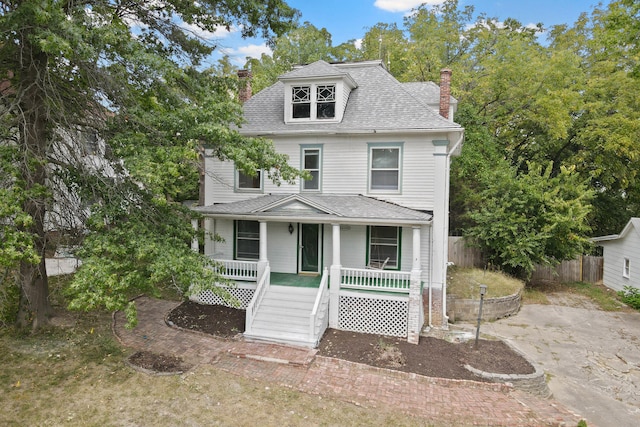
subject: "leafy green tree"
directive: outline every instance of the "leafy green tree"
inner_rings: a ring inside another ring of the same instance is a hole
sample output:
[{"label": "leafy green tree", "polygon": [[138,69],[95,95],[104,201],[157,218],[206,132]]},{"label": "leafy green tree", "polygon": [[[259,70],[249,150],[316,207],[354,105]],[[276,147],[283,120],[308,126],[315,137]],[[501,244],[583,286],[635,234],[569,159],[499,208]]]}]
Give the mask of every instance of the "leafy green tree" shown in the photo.
[{"label": "leafy green tree", "polygon": [[[229,127],[240,122],[239,107],[229,96],[229,79],[217,79],[210,73],[196,71],[200,63],[214,48],[192,30],[213,32],[217,27],[240,28],[243,36],[261,36],[270,40],[291,28],[297,13],[281,0],[258,2],[239,0],[186,2],[170,0],[163,3],[91,0],[72,2],[26,0],[0,3],[0,121],[3,125],[0,134],[0,169],[3,173],[0,204],[3,246],[0,265],[15,272],[20,291],[19,325],[37,328],[47,323],[51,311],[44,257],[54,229],[65,231],[77,227],[81,239],[88,230],[83,249],[79,253],[85,262],[73,282],[70,294],[73,308],[124,308],[130,297],[141,290],[157,293],[171,286],[186,292],[191,284],[202,285],[200,278],[211,278],[207,259],[187,250],[194,233],[189,223],[193,215],[178,202],[192,195],[198,165],[196,147],[209,145],[219,157],[238,161],[240,167],[256,164],[270,171],[273,180],[292,180],[297,174],[266,141],[243,139]],[[91,161],[84,148],[87,134],[96,134],[108,145],[100,161]],[[73,221],[56,224],[56,214],[72,212]]]},{"label": "leafy green tree", "polygon": [[553,165],[549,163],[544,166],[528,162],[526,173],[519,172],[517,168],[504,161],[486,168],[481,176],[483,189],[478,195],[484,202],[468,214],[475,224],[466,230],[465,235],[483,250],[490,262],[513,274],[526,278],[533,272],[536,264],[554,265],[563,260],[570,259],[585,252],[591,246],[587,236],[590,230],[587,219],[591,209],[590,201],[594,193],[574,170],[562,167],[557,175],[552,174]]}]

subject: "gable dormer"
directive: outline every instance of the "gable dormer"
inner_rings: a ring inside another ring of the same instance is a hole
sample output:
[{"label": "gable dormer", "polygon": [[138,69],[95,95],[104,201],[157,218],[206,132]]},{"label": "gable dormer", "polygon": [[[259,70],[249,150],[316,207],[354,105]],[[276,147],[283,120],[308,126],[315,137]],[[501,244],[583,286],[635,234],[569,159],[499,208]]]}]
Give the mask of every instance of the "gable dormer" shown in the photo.
[{"label": "gable dormer", "polygon": [[284,84],[284,122],[288,124],[301,123],[338,123],[342,121],[350,92],[357,87],[355,80],[347,73],[323,61],[317,61],[309,65],[297,68],[286,74],[282,75],[279,79]]}]

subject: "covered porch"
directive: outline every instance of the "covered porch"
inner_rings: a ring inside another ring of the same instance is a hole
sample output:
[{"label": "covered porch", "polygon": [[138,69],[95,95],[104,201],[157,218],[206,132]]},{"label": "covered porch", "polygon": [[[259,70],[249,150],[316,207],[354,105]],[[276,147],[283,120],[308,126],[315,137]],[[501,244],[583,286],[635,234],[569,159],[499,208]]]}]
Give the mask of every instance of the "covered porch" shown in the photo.
[{"label": "covered porch", "polygon": [[[431,215],[361,196],[335,197],[333,209],[323,206],[317,201],[298,195],[289,195],[274,201],[273,196],[263,196],[264,206],[255,210],[257,200],[252,201],[252,211],[236,206],[239,212],[229,212],[230,205],[197,208],[209,223],[216,221],[214,231],[233,226],[234,251],[219,250],[209,254],[216,261],[219,275],[235,281],[236,285],[228,289],[247,311],[246,337],[315,346],[328,326],[332,328],[405,337],[411,342],[417,342],[424,319],[422,296],[423,286],[429,286],[428,275],[423,270],[423,265],[429,266],[430,254],[422,248],[428,248]],[[226,259],[225,254],[236,256],[238,247],[244,245],[245,241],[237,242],[238,221],[246,221],[250,218],[258,225],[251,244],[257,246],[256,260]],[[373,253],[377,248],[370,237],[373,227],[396,228],[398,236],[397,241],[377,243],[382,249],[381,254]],[[194,299],[204,303],[224,303],[210,295],[201,295]],[[350,205],[350,217],[334,206]],[[277,329],[281,327],[291,329],[291,334]],[[311,246],[312,250],[304,252],[302,246]],[[406,238],[401,242],[402,230]]]}]

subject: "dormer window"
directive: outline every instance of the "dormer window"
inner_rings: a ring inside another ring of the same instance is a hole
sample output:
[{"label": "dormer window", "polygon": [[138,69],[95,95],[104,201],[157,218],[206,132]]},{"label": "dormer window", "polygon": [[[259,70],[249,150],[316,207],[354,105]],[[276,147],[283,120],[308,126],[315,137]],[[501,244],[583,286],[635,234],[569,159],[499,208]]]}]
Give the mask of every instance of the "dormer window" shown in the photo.
[{"label": "dormer window", "polygon": [[312,120],[335,119],[336,115],[336,85],[317,85],[313,84],[302,86],[292,86],[291,90],[292,114],[292,119],[308,119]]},{"label": "dormer window", "polygon": [[336,99],[335,94],[336,90],[335,85],[324,85],[320,86],[317,86],[316,90],[317,106],[317,110],[316,114],[318,119],[333,119],[335,116],[335,101]]}]

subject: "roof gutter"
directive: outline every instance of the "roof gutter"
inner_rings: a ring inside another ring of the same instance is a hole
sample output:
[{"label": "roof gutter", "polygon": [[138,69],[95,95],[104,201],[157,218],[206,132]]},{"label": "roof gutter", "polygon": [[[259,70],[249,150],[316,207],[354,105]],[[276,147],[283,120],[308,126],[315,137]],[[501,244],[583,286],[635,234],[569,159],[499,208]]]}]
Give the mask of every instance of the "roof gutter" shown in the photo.
[{"label": "roof gutter", "polygon": [[[356,135],[360,134],[367,135],[379,134],[382,135],[404,133],[412,134],[416,133],[425,134],[423,133],[434,134],[453,132],[463,133],[464,129],[460,127],[446,127],[448,128],[432,129],[363,129],[347,130],[329,131],[320,129],[304,130],[290,130],[263,132],[258,133],[244,132],[240,128],[239,133],[244,136],[251,136],[255,137],[268,136],[289,136],[312,135]],[[462,138],[455,144],[456,148],[462,140]]]},{"label": "roof gutter", "polygon": [[294,222],[303,222],[327,224],[334,224],[336,223],[348,225],[376,225],[399,226],[432,225],[432,220],[424,220],[369,218],[340,217],[336,216],[322,217],[302,217],[299,215],[280,215],[276,216],[228,213],[208,213],[198,209],[193,209],[206,217],[222,219],[255,221],[260,220],[283,223]]}]

